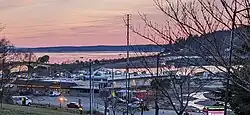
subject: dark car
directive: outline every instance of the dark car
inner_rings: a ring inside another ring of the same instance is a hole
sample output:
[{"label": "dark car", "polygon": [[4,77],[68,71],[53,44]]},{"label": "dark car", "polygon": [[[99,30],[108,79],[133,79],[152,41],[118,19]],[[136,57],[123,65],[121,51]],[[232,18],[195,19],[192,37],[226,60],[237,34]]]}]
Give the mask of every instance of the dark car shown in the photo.
[{"label": "dark car", "polygon": [[67,104],[67,107],[70,108],[78,108],[83,107],[76,102],[71,102]]},{"label": "dark car", "polygon": [[131,100],[131,102],[135,104],[139,104],[143,102],[143,100],[135,97],[132,97]]}]

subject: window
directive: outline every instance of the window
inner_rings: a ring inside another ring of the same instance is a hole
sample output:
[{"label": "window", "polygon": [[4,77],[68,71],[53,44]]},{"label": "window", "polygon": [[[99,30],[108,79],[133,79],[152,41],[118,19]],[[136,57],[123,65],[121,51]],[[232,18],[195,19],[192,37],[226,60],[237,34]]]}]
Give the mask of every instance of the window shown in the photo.
[{"label": "window", "polygon": [[101,76],[101,73],[99,72],[97,72],[93,75],[97,76]]}]

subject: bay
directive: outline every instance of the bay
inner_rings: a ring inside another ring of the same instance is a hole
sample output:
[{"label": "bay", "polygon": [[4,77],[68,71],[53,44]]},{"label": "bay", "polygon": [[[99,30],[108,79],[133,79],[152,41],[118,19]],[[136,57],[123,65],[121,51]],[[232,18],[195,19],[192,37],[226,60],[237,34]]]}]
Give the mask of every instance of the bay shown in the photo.
[{"label": "bay", "polygon": [[[35,57],[40,57],[46,55],[48,55],[50,57],[49,62],[50,63],[52,64],[57,63],[59,64],[64,62],[65,63],[71,63],[77,61],[75,60],[84,61],[95,60],[103,60],[111,59],[126,58],[126,52],[68,52],[64,53],[33,53],[37,56]],[[130,57],[143,56],[147,55],[151,55],[156,54],[153,52],[146,52],[148,53],[142,52],[130,52]]]}]

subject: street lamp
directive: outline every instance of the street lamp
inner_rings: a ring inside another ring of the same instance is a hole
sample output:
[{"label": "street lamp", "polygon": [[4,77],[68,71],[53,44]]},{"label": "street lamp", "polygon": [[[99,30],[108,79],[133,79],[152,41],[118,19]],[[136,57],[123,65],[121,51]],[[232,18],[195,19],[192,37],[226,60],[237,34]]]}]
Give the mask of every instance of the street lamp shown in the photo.
[{"label": "street lamp", "polygon": [[60,103],[60,109],[62,107],[62,103],[68,100],[64,97],[62,96],[61,95],[58,99],[59,105]]}]

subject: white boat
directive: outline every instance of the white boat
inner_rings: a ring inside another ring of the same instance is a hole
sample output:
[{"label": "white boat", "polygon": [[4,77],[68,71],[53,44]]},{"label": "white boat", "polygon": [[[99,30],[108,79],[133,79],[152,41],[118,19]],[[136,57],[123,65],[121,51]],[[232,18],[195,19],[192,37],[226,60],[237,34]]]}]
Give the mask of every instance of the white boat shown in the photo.
[{"label": "white boat", "polygon": [[[125,76],[124,72],[121,71],[117,69],[100,68],[100,69],[94,71],[92,75],[91,74],[91,78],[95,81],[107,81],[107,79],[112,78],[112,72],[115,78],[116,77],[125,77]],[[88,75],[84,77],[87,79],[89,79],[90,76]]]}]

